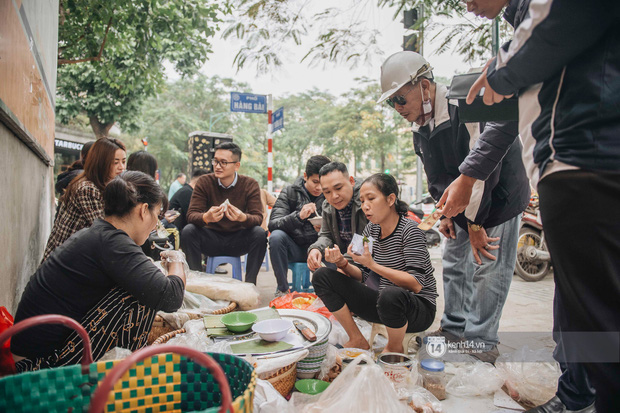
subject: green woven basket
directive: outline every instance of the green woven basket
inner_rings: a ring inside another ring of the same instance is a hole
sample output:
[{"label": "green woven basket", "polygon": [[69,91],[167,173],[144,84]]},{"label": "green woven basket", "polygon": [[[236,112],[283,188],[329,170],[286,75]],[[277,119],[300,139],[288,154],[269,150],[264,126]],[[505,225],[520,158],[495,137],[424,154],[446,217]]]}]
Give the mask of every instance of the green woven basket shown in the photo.
[{"label": "green woven basket", "polygon": [[[226,390],[216,381],[218,373],[213,366],[209,369],[196,362],[203,354],[190,349],[173,346],[147,347],[133,354],[127,360],[92,363],[90,357],[90,343],[86,334],[84,341],[85,354],[82,364],[29,372],[6,377],[0,379],[0,412],[88,412],[95,392],[103,384],[104,378],[124,368],[124,373],[111,384],[109,393],[104,394],[105,412],[167,412],[218,411],[222,402],[222,393]],[[244,360],[232,355],[213,353],[209,354],[225,375],[224,388],[229,382],[232,405],[225,411],[236,412],[252,412],[256,375],[252,366]],[[19,324],[31,322],[29,326],[40,324],[41,317],[46,318],[45,322],[59,323],[58,317],[62,318],[62,324],[79,330],[80,324],[65,316],[38,316],[17,324],[0,335],[0,343],[25,328]],[[138,359],[142,361],[131,362]]]}]

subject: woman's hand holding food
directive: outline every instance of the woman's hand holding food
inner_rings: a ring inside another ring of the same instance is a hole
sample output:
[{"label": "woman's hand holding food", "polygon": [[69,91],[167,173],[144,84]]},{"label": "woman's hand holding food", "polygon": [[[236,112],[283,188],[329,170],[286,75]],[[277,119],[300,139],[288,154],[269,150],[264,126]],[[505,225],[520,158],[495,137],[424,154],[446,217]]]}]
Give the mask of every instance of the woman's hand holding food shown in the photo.
[{"label": "woman's hand holding food", "polygon": [[361,256],[352,252],[352,247],[353,246],[349,245],[348,250],[348,254],[352,257],[353,261],[365,267],[370,269],[374,261],[371,254],[369,250],[369,244],[366,242],[364,242],[364,252]]}]

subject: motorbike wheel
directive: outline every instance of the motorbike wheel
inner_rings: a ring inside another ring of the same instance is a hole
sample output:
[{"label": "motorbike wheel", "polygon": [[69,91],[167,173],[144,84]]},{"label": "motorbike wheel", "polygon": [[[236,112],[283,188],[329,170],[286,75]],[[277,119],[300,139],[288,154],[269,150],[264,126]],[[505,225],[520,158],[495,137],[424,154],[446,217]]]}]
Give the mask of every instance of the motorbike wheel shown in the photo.
[{"label": "motorbike wheel", "polygon": [[519,237],[517,247],[517,259],[515,268],[515,272],[524,280],[530,282],[540,281],[547,275],[550,270],[551,266],[549,261],[534,261],[527,259],[524,253],[525,247],[532,246],[542,250],[548,251],[545,241],[543,241],[541,246],[541,236],[540,231],[527,227],[522,227],[519,232]]}]

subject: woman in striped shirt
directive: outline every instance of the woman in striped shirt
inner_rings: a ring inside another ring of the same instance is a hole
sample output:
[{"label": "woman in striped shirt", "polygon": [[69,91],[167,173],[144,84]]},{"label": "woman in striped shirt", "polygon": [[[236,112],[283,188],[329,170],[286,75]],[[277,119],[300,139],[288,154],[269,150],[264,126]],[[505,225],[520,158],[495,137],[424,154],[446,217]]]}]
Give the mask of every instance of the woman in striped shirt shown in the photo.
[{"label": "woman in striped shirt", "polygon": [[325,260],[335,264],[339,269],[321,268],[314,273],[312,282],[317,294],[344,328],[350,338],[345,347],[369,349],[369,345],[352,318],[353,313],[370,322],[382,323],[387,327],[388,341],[384,351],[403,353],[402,341],[406,332],[424,331],[431,325],[435,317],[437,293],[433,270],[425,243],[425,236],[416,223],[406,218],[407,204],[397,199],[398,187],[394,177],[386,174],[375,174],[365,180],[359,192],[363,210],[369,221],[362,235],[374,238],[372,255],[368,243],[364,243],[363,255],[354,254],[349,245],[348,252],[354,263],[346,259],[337,247],[325,249]]}]

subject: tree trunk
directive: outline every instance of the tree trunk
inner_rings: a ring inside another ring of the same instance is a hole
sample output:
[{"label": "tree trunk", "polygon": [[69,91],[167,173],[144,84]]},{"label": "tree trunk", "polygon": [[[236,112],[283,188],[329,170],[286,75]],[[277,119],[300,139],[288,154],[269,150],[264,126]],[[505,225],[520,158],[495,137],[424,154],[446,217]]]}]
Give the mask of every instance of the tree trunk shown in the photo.
[{"label": "tree trunk", "polygon": [[386,168],[385,167],[385,160],[386,156],[384,152],[381,152],[380,159],[381,159],[381,163],[380,172],[382,173],[384,172]]},{"label": "tree trunk", "polygon": [[96,115],[90,115],[89,118],[91,127],[97,139],[107,138],[109,131],[114,124],[114,122],[107,123],[105,124],[100,122]]}]

